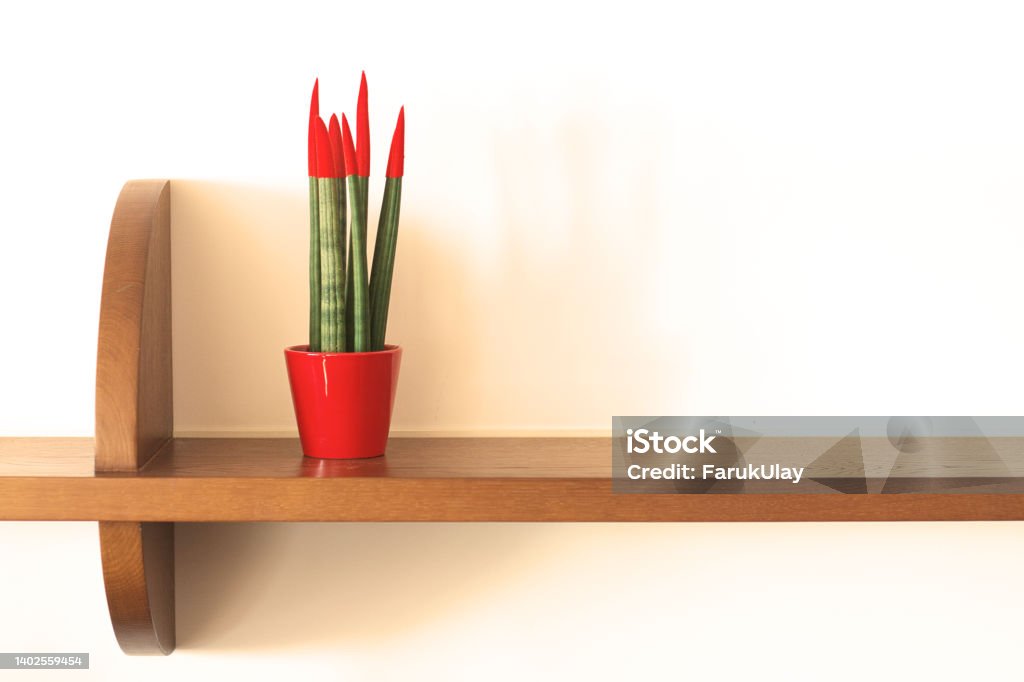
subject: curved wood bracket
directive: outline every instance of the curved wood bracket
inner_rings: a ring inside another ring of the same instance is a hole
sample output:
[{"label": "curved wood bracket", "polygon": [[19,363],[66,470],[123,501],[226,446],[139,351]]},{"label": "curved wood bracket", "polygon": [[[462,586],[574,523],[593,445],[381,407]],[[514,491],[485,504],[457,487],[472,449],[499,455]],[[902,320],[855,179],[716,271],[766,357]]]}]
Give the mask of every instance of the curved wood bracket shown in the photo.
[{"label": "curved wood bracket", "polygon": [[119,645],[125,653],[142,655],[171,653],[175,647],[174,554],[174,523],[99,522],[102,564],[109,611]]},{"label": "curved wood bracket", "polygon": [[[169,181],[157,180],[126,182],[115,207],[108,240],[103,283],[97,356],[95,466],[96,474],[136,472],[146,464],[173,436]],[[103,573],[111,619],[120,647],[128,654],[169,654],[175,647],[173,524],[99,521]]]}]

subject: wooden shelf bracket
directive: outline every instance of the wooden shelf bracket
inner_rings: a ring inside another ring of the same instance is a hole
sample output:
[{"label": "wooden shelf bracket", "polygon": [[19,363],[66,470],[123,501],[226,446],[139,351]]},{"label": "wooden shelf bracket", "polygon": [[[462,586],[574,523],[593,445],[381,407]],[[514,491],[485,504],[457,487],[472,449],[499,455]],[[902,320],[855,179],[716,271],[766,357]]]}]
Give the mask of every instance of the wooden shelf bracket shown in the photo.
[{"label": "wooden shelf bracket", "polygon": [[[102,293],[97,356],[95,462],[96,473],[137,472],[173,437],[173,419],[171,338],[170,183],[164,179],[126,182],[115,206],[108,241]],[[174,524],[121,521],[98,521],[104,580],[111,620],[119,645],[127,654],[169,654],[175,646],[174,575]]]}]

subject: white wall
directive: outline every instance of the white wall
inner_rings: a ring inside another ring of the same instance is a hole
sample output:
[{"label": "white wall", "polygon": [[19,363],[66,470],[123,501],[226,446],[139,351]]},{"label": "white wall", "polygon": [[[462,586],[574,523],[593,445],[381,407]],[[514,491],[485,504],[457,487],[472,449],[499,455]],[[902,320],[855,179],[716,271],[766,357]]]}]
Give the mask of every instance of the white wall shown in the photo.
[{"label": "white wall", "polygon": [[638,679],[795,680],[1013,679],[1019,666],[1020,612],[1020,524],[358,524],[178,525],[178,650],[168,658],[130,658],[117,650],[106,614],[94,524],[0,523],[4,551],[0,642],[5,650],[91,651],[90,672],[33,673],[32,680],[211,680],[215,679],[392,680]]},{"label": "white wall", "polygon": [[[170,5],[14,4],[0,23],[0,187],[0,302],[0,434],[90,434],[97,312],[106,232],[118,187],[133,176],[173,178],[176,414],[180,433],[293,430],[280,349],[302,341],[305,325],[305,117],[312,78],[320,76],[322,109],[353,111],[359,70],[369,72],[377,202],[393,115],[407,105],[407,175],[390,336],[406,348],[395,427],[402,431],[603,431],[611,414],[1024,414],[1019,255],[1024,244],[1024,93],[1018,86],[1023,12],[1012,3],[682,3],[630,3],[607,9],[589,4],[317,3],[256,7],[177,2]],[[1,524],[0,648],[89,648],[97,655],[93,677],[171,679],[220,666],[275,674],[287,665],[374,678],[451,675],[519,677],[534,669],[607,675],[673,665],[669,646],[691,649],[681,665],[759,676],[803,649],[813,680],[837,659],[857,670],[960,676],[977,665],[1008,669],[1017,662],[1001,643],[1020,604],[1018,524],[733,526],[183,526],[179,533],[182,649],[166,662],[118,659],[105,624],[94,529],[90,524]],[[203,591],[227,586],[234,571],[255,603],[238,596],[224,610],[201,606]],[[340,624],[328,621],[308,581],[338,599]],[[349,598],[372,625],[366,634],[343,617]],[[220,551],[214,578],[190,562]],[[334,573],[369,581],[365,594],[330,578]],[[647,662],[630,650],[647,643],[661,646]],[[791,597],[758,588],[782,584]]]}]

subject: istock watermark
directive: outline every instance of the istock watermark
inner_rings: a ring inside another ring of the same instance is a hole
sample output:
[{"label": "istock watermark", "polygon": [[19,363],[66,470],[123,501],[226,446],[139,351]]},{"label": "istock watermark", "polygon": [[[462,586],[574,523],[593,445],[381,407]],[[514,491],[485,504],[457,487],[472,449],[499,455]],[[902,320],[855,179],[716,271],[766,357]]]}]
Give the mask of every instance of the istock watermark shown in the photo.
[{"label": "istock watermark", "polygon": [[878,494],[938,492],[957,493],[1024,493],[1024,417],[911,416],[749,417],[613,416],[612,463],[614,492],[648,494]]},{"label": "istock watermark", "polygon": [[[699,432],[699,436],[685,436],[681,437],[673,435],[666,437],[662,436],[659,432],[646,429],[626,429],[628,454],[644,454],[652,451],[658,454],[676,454],[682,451],[690,454],[710,452],[712,454],[717,454],[711,444],[716,436],[707,436],[703,428]],[[699,446],[693,444],[699,442]]]}]

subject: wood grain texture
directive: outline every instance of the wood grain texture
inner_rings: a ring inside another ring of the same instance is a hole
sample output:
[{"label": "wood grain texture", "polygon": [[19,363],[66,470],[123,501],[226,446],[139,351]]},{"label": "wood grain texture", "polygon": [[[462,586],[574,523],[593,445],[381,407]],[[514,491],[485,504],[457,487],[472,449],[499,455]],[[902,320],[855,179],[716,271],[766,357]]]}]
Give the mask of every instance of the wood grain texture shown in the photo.
[{"label": "wood grain texture", "polygon": [[0,517],[11,520],[126,520],[198,522],[221,521],[505,521],[527,522],[574,521],[582,522],[805,521],[1024,520],[1024,495],[979,492],[975,494],[937,493],[933,494],[849,495],[834,494],[652,495],[612,494],[609,481],[597,479],[402,479],[372,478],[290,479],[231,478],[119,479],[105,478],[85,479],[57,478],[0,479]]},{"label": "wood grain texture", "polygon": [[611,474],[611,440],[606,438],[391,438],[388,443],[386,456],[368,459],[332,460],[303,457],[298,439],[184,439],[176,438],[161,455],[139,472],[141,477],[320,478],[349,477],[405,479],[440,478],[498,479],[513,478],[576,478],[609,479]]},{"label": "wood grain texture", "polygon": [[[399,437],[390,439],[387,457],[364,460],[320,460],[303,457],[296,439],[232,438],[176,438],[163,453],[141,469],[141,476],[225,477],[273,477],[349,475],[407,477],[559,477],[563,476],[610,477],[610,440],[602,438],[528,438],[524,437],[430,438]],[[1024,438],[1000,438],[976,439],[948,438],[934,444],[935,455],[925,459],[926,450],[913,453],[907,458],[920,468],[907,467],[901,478],[994,477],[1024,478]],[[93,476],[93,439],[84,438],[0,438],[0,476]],[[828,439],[808,438],[804,439],[781,439],[779,444],[764,444],[764,438],[754,456],[747,455],[748,462],[778,462],[788,465],[806,465],[828,446]],[[872,453],[883,448],[878,439],[863,439],[864,458],[881,459],[884,472],[892,471],[898,454],[891,446],[886,454]],[[844,464],[822,469],[835,478],[851,474],[855,468]],[[999,454],[999,467],[988,453]],[[850,461],[859,454],[853,452],[846,459]]]},{"label": "wood grain texture", "polygon": [[[843,495],[815,483],[818,494],[777,494],[778,490],[738,495],[614,494],[610,478],[610,439],[545,438],[541,439],[409,439],[392,439],[386,458],[335,462],[303,458],[296,439],[175,439],[138,473],[100,474],[94,477],[0,476],[0,519],[142,521],[773,521],[1024,520],[1024,478],[992,479],[966,493],[934,492],[907,494]],[[905,479],[921,490],[935,489],[935,479]]]},{"label": "wood grain texture", "polygon": [[37,477],[50,476],[73,477],[92,477],[94,473],[94,447],[92,438],[0,438],[0,477]]},{"label": "wood grain texture", "polygon": [[96,382],[96,471],[137,471],[173,434],[172,406],[169,207],[170,190],[168,181],[130,181],[124,186],[114,210],[108,242],[101,299]]},{"label": "wood grain texture", "polygon": [[[95,472],[136,472],[173,438],[171,330],[170,185],[164,180],[126,182],[115,205],[108,241],[102,292],[97,356]],[[113,523],[98,518],[105,585],[112,623],[122,650],[132,654],[167,654],[174,648],[173,552],[173,524],[138,523],[142,519]]]},{"label": "wood grain texture", "polygon": [[175,649],[174,596],[174,525],[169,523],[102,522],[99,526],[102,562],[109,609],[117,641],[124,652],[133,655],[167,655]]}]

